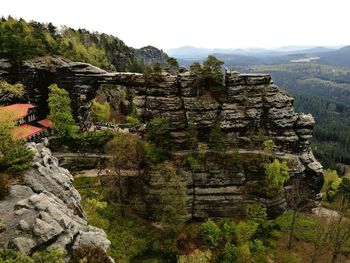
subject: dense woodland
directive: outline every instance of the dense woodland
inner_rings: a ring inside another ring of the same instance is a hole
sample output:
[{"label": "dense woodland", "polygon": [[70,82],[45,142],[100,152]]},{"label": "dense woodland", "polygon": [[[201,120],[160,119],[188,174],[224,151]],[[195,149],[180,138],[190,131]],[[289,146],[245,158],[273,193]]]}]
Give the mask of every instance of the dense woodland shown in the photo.
[{"label": "dense woodland", "polygon": [[313,148],[316,155],[326,167],[335,167],[337,163],[341,163],[350,164],[350,135],[349,131],[350,125],[350,69],[323,65],[311,64],[285,64],[287,65],[256,66],[240,69],[246,71],[263,72],[271,74],[275,83],[292,95],[295,99],[295,106],[296,110],[301,112],[312,113],[315,118],[316,123],[313,140]]},{"label": "dense woodland", "polygon": [[159,49],[149,46],[139,49],[130,48],[120,39],[111,35],[95,32],[90,32],[84,29],[80,29],[76,30],[68,27],[63,27],[59,29],[50,23],[46,24],[33,21],[28,22],[22,19],[18,20],[10,17],[6,18],[0,18],[0,58],[9,58],[14,65],[19,65],[24,60],[33,58],[39,56],[62,56],[73,61],[78,61],[90,63],[96,66],[110,70],[125,71],[142,72],[144,65],[154,62],[154,57],[159,58],[161,63],[169,57]]}]

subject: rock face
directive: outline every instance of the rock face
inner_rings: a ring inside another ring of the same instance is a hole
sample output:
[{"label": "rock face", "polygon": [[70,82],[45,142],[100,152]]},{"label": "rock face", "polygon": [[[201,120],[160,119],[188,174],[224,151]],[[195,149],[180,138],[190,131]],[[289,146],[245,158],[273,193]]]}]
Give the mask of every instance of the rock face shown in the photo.
[{"label": "rock face", "polygon": [[88,225],[82,208],[80,202],[80,195],[72,185],[73,178],[69,171],[59,166],[56,158],[52,156],[50,150],[42,144],[37,144],[31,143],[29,146],[35,153],[33,168],[25,172],[23,178],[23,184],[19,185],[15,185],[11,187],[10,194],[6,199],[0,202],[0,211],[2,227],[2,231],[0,234],[0,246],[4,247],[17,249],[23,253],[29,255],[38,250],[46,249],[51,246],[58,246],[67,250],[68,254],[66,259],[68,260],[73,250],[83,245],[99,246],[105,250],[110,246],[110,242],[103,230]]},{"label": "rock face", "polygon": [[[88,124],[91,101],[102,84],[122,85],[136,93],[133,100],[139,114],[145,120],[157,117],[169,119],[171,123],[173,141],[180,152],[186,150],[186,129],[190,121],[196,125],[200,141],[208,143],[208,135],[215,120],[219,121],[221,130],[227,135],[227,148],[241,148],[243,155],[256,154],[251,149],[252,139],[261,127],[278,147],[278,153],[281,159],[291,160],[290,173],[291,177],[299,175],[308,186],[311,200],[316,200],[323,182],[322,167],[313,156],[310,146],[314,123],[312,115],[294,112],[293,98],[279,89],[272,81],[270,75],[262,74],[240,74],[236,72],[226,72],[224,80],[225,91],[218,96],[195,86],[196,76],[188,72],[176,75],[164,74],[156,81],[136,73],[108,73],[88,64],[71,62],[56,58],[50,58],[49,61],[39,59],[26,62],[21,71],[13,73],[7,61],[0,62],[0,76],[13,82],[22,81],[27,87],[31,99],[46,108],[47,85],[54,82],[70,92],[73,108],[79,122]],[[204,167],[193,173],[183,168],[184,180],[189,190],[189,209],[193,217],[222,216],[232,216],[244,208],[246,203],[257,201],[277,213],[285,208],[285,202],[283,193],[271,198],[261,198],[250,185],[255,185],[257,189],[264,178],[264,171],[250,162],[240,164],[228,170],[216,160],[211,165]],[[158,187],[156,181],[150,178],[147,191],[152,195],[152,191]]]}]

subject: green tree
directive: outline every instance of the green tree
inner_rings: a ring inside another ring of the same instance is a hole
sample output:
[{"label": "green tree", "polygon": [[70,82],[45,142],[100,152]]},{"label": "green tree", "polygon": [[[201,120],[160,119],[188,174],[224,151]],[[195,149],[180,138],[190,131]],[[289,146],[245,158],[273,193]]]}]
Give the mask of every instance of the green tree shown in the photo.
[{"label": "green tree", "polygon": [[187,194],[187,189],[184,183],[182,182],[181,177],[176,171],[172,164],[166,162],[161,164],[160,164],[154,169],[158,175],[158,184],[163,186],[159,190],[156,195],[156,201],[153,203],[156,204],[155,214],[155,218],[161,222],[172,231],[176,233],[182,226],[186,219],[187,212],[186,208]]},{"label": "green tree", "polygon": [[15,171],[19,171],[24,170],[28,168],[32,165],[32,160],[34,155],[33,152],[26,148],[23,142],[14,139],[12,135],[13,127],[14,129],[14,124],[10,122],[6,121],[4,122],[0,122],[0,170]]},{"label": "green tree", "polygon": [[170,72],[175,73],[177,73],[179,69],[179,65],[176,59],[172,57],[169,57],[166,61],[169,66],[169,68]]},{"label": "green tree", "polygon": [[266,185],[266,193],[271,196],[276,195],[276,193],[278,193],[282,191],[283,185],[289,177],[288,169],[287,165],[285,161],[280,162],[277,158],[272,162],[264,165],[265,169],[266,181],[265,187]]},{"label": "green tree", "polygon": [[276,148],[276,146],[274,142],[272,142],[274,141],[270,139],[263,141],[263,150],[265,155],[269,156],[273,155],[273,153]]},{"label": "green tree", "polygon": [[209,139],[210,147],[214,152],[222,154],[225,153],[225,146],[226,138],[225,133],[224,133],[221,131],[220,122],[217,118],[214,122],[209,135]]},{"label": "green tree", "polygon": [[135,135],[127,133],[117,133],[111,141],[107,143],[106,147],[106,151],[111,157],[108,165],[112,168],[115,173],[114,178],[114,185],[110,188],[116,200],[120,205],[126,200],[123,200],[124,188],[122,182],[123,170],[137,170],[139,175],[141,175],[142,168],[144,163],[145,155],[143,142]]},{"label": "green tree", "polygon": [[160,161],[164,160],[168,157],[173,146],[171,134],[170,124],[169,120],[162,118],[154,118],[154,119],[147,123],[145,137],[146,141],[147,141],[154,145],[159,153],[160,158],[161,157]]},{"label": "green tree", "polygon": [[219,60],[214,56],[210,55],[203,63],[202,72],[204,79],[204,83],[206,87],[210,88],[214,88],[214,90],[219,88],[222,87],[223,81],[223,75],[221,69],[221,68],[224,63],[224,62]]},{"label": "green tree", "polygon": [[197,148],[198,144],[198,131],[196,125],[191,121],[190,120],[187,128],[186,131],[186,136],[187,142],[186,140],[187,145],[191,151],[193,151]]},{"label": "green tree", "polygon": [[339,185],[341,184],[342,180],[338,175],[336,171],[334,170],[326,169],[324,172],[324,182],[323,187],[321,190],[321,191],[323,194],[323,199],[328,202],[333,202],[338,192]]},{"label": "green tree", "polygon": [[53,123],[52,129],[52,133],[59,138],[63,139],[74,138],[78,130],[78,128],[75,123],[72,113],[71,105],[71,101],[69,97],[69,93],[65,90],[60,88],[55,84],[49,86],[50,93],[48,99],[49,110],[50,108],[49,118]]},{"label": "green tree", "polygon": [[218,244],[220,239],[221,233],[221,231],[219,227],[215,222],[210,219],[209,218],[206,222],[201,225],[201,236],[202,238],[206,243],[209,247],[216,247]]},{"label": "green tree", "polygon": [[215,95],[219,95],[225,90],[223,84],[223,75],[221,71],[221,67],[224,63],[213,56],[208,56],[208,58],[204,61],[202,65],[197,62],[193,63],[190,67],[190,70],[195,76],[194,86],[196,87],[197,95],[201,94],[204,90],[210,91]]},{"label": "green tree", "polygon": [[267,218],[267,213],[266,208],[260,205],[260,204],[255,203],[249,205],[247,211],[247,218],[259,224],[261,224],[265,222]]},{"label": "green tree", "polygon": [[19,83],[12,85],[5,81],[0,81],[0,105],[5,105],[23,98],[24,94],[24,85]]}]

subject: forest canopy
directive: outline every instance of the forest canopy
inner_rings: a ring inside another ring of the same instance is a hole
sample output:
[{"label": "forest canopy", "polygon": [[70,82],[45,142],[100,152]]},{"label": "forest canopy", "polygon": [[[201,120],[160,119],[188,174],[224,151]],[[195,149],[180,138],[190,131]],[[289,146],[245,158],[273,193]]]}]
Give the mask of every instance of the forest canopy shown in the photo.
[{"label": "forest canopy", "polygon": [[6,58],[10,59],[11,63],[16,66],[21,64],[25,60],[40,56],[62,56],[73,61],[79,61],[89,63],[102,68],[120,71],[133,71],[137,68],[140,72],[143,67],[143,63],[140,51],[127,46],[123,41],[116,37],[107,34],[95,32],[90,32],[84,29],[80,29],[76,30],[68,27],[63,27],[59,29],[50,23],[41,23],[33,21],[28,22],[22,19],[15,19],[11,17],[6,18],[2,17],[0,20],[0,58]]}]

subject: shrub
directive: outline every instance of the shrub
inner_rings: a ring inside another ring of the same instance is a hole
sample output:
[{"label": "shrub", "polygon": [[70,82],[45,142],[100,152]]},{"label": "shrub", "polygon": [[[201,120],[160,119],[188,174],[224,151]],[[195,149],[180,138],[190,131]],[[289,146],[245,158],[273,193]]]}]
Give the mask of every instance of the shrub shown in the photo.
[{"label": "shrub", "polygon": [[289,177],[288,169],[287,165],[285,161],[280,162],[277,158],[271,163],[269,163],[265,164],[266,186],[266,193],[270,196],[277,195],[275,194],[281,192],[283,185],[285,182]]},{"label": "shrub", "polygon": [[267,213],[266,208],[265,208],[258,204],[255,203],[248,206],[247,214],[247,218],[259,224],[261,224],[265,222],[267,217]]},{"label": "shrub", "polygon": [[93,103],[91,109],[92,116],[94,120],[99,121],[109,121],[110,117],[110,106],[108,102],[99,103],[95,98],[92,102]]},{"label": "shrub", "polygon": [[104,250],[102,248],[94,246],[86,246],[86,245],[78,248],[73,251],[73,256],[71,260],[71,263],[83,263],[81,262],[88,263],[107,263],[112,261],[110,259]]},{"label": "shrub", "polygon": [[134,116],[130,115],[126,117],[126,121],[128,124],[135,125],[139,125],[140,123],[140,121],[137,116]]},{"label": "shrub", "polygon": [[61,248],[55,247],[51,247],[44,251],[36,252],[32,255],[33,262],[36,263],[41,263],[45,262],[56,263],[64,263],[64,258],[66,254],[66,251]]},{"label": "shrub", "polygon": [[238,250],[236,246],[230,243],[226,243],[223,249],[219,255],[218,256],[216,262],[224,263],[228,263],[237,262],[237,258]]},{"label": "shrub", "polygon": [[159,152],[161,152],[165,159],[166,158],[167,158],[173,146],[172,139],[170,132],[170,124],[169,120],[161,118],[155,118],[148,123],[146,129],[145,139],[156,146]]},{"label": "shrub", "polygon": [[33,157],[34,156],[33,152],[26,148],[23,142],[13,139],[12,134],[14,124],[10,122],[2,122],[1,120],[0,125],[0,170],[15,171],[20,171],[26,169],[31,166]]},{"label": "shrub", "polygon": [[336,171],[328,169],[324,171],[324,182],[323,187],[321,191],[323,194],[323,199],[328,202],[333,202],[338,191],[338,188],[342,180],[338,175]]},{"label": "shrub", "polygon": [[218,245],[220,239],[221,233],[221,231],[217,224],[210,219],[209,219],[204,223],[202,224],[201,229],[201,236],[202,238],[206,243],[209,247],[214,247]]},{"label": "shrub", "polygon": [[28,257],[21,254],[20,252],[12,250],[6,249],[0,249],[0,262],[5,263],[33,263],[33,260],[32,260]]},{"label": "shrub", "polygon": [[182,226],[185,221],[185,217],[187,213],[186,209],[187,193],[187,188],[181,180],[180,176],[175,169],[172,164],[166,162],[157,166],[155,169],[159,175],[159,179],[158,184],[163,186],[156,195],[156,199],[158,204],[155,211],[155,218],[163,223],[173,231],[176,232]]},{"label": "shrub", "polygon": [[195,251],[188,255],[181,255],[178,260],[178,263],[209,263],[211,262],[212,254],[209,250],[203,251],[196,249]]},{"label": "shrub", "polygon": [[258,224],[252,221],[240,221],[237,226],[237,230],[236,234],[237,238],[237,243],[243,245],[241,244],[245,244],[250,241],[255,234],[257,230]]},{"label": "shrub", "polygon": [[251,263],[252,261],[252,254],[249,247],[248,243],[245,243],[245,244],[238,246],[237,253],[237,262],[242,263]]}]

